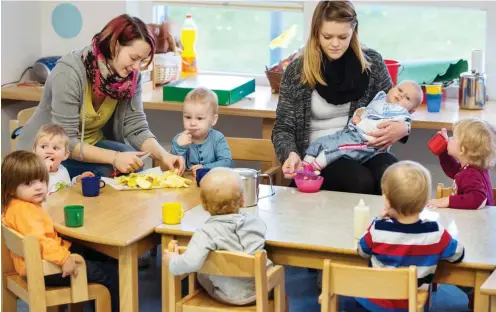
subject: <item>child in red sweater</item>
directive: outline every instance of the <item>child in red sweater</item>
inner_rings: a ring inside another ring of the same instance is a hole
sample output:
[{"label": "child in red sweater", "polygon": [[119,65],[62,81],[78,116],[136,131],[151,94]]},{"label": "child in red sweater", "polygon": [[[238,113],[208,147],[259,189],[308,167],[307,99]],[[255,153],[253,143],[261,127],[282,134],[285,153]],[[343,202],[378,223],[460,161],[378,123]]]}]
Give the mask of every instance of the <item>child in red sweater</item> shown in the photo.
[{"label": "child in red sweater", "polygon": [[488,123],[479,119],[467,118],[459,121],[454,125],[452,137],[448,139],[447,130],[443,128],[440,133],[448,140],[448,150],[439,156],[441,166],[446,175],[454,180],[453,187],[453,194],[448,197],[431,200],[428,205],[433,207],[444,208],[448,207],[458,209],[479,209],[487,205],[492,206],[494,202],[491,179],[489,169],[494,165],[496,158],[496,133],[495,128]]}]

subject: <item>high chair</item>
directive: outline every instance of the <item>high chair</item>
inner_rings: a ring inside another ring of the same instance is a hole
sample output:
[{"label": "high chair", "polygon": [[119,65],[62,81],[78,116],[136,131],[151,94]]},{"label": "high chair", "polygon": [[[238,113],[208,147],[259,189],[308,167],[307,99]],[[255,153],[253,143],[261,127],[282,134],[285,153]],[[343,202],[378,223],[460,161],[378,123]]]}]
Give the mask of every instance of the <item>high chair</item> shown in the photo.
[{"label": "high chair", "polygon": [[[453,190],[451,187],[445,188],[444,187],[443,183],[439,183],[437,184],[436,195],[436,199],[438,199],[452,195]],[[493,198],[496,199],[496,188],[493,188]]]},{"label": "high chair", "polygon": [[275,185],[281,185],[282,180],[281,167],[275,153],[273,144],[270,140],[264,139],[238,138],[234,137],[225,137],[231,151],[233,160],[252,161],[258,161],[270,168],[265,170],[262,172],[268,174],[275,179],[273,179]]},{"label": "high chair", "polygon": [[[280,312],[286,311],[286,302],[284,268],[278,264],[267,270],[266,263],[267,257],[265,251],[257,251],[254,256],[223,251],[210,252],[202,267],[197,273],[236,277],[255,278],[256,296],[256,304],[249,306],[235,306],[222,303],[210,297],[196,282],[196,273],[185,274],[181,276],[174,276],[168,273],[168,280],[164,281],[168,286],[168,298],[162,298],[168,301],[170,312],[186,312],[241,311],[248,311],[265,312],[269,311]],[[188,276],[189,284],[189,293],[183,298],[181,298],[181,281]],[[168,248],[169,251],[174,251],[178,241],[170,241]],[[269,292],[274,288],[274,300],[268,300]],[[187,247],[179,247],[179,253],[183,254]],[[164,263],[162,270],[169,270],[168,265]]]},{"label": "high chair", "polygon": [[11,137],[10,146],[10,152],[15,151],[16,147],[16,140],[18,136],[19,135],[23,125],[25,125],[30,118],[34,113],[35,112],[37,107],[32,107],[20,111],[17,116],[17,120],[10,120],[9,123],[9,129]]},{"label": "high chair", "polygon": [[490,301],[491,305],[490,308],[490,312],[496,312],[496,269],[490,276],[482,285],[480,289],[481,293],[490,296]]},{"label": "high chair", "polygon": [[338,296],[344,296],[368,298],[393,299],[408,299],[409,305],[408,312],[418,312],[423,311],[426,302],[428,298],[428,291],[418,289],[417,283],[417,270],[415,266],[411,266],[408,268],[380,269],[354,266],[332,263],[328,258],[324,262],[322,286],[322,293],[318,301],[322,304],[321,312],[338,312]]},{"label": "high chair", "polygon": [[[83,257],[76,255],[82,263],[80,266],[77,278],[71,277],[71,287],[45,287],[44,276],[62,273],[61,268],[53,263],[41,259],[40,246],[38,240],[35,236],[28,236],[24,237],[17,232],[7,227],[2,224],[2,258],[3,286],[2,311],[8,312],[12,312],[16,310],[15,301],[13,298],[20,298],[28,304],[30,312],[55,311],[53,307],[66,304],[75,304],[90,300],[95,300],[96,312],[111,312],[111,307],[110,294],[108,290],[105,286],[98,284],[87,284],[86,266]],[[7,273],[5,266],[14,267],[9,252],[25,258],[27,276],[23,277],[17,274],[15,271]],[[10,258],[10,265],[5,262]],[[82,306],[74,306],[75,310]]]}]

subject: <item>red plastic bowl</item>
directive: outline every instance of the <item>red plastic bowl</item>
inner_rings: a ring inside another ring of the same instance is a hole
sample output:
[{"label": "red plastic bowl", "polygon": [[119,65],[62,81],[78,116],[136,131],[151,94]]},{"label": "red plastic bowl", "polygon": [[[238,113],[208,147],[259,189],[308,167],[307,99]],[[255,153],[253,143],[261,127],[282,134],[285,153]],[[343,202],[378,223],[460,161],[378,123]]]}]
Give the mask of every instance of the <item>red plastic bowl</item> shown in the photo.
[{"label": "red plastic bowl", "polygon": [[298,175],[294,178],[297,187],[300,192],[307,193],[314,193],[319,191],[322,184],[324,180],[322,176],[312,177]]}]

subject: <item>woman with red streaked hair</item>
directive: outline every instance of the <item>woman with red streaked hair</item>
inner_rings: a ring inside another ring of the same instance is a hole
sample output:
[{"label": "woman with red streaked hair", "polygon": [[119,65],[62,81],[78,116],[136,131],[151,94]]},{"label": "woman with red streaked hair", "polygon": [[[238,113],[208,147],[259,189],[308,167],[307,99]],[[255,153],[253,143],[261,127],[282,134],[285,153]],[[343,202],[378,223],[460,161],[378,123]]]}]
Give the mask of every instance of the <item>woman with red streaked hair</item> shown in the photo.
[{"label": "woman with red streaked hair", "polygon": [[35,113],[20,132],[17,149],[31,149],[35,135],[42,125],[53,123],[62,126],[70,138],[69,146],[70,152],[69,159],[63,162],[71,177],[79,175],[83,172],[90,171],[99,176],[110,176],[114,169],[124,173],[140,170],[144,162],[139,158],[149,152],[153,159],[157,160],[163,169],[178,168],[182,173],[184,169],[184,159],[170,154],[161,147],[150,130],[143,109],[140,67],[144,62],[148,64],[153,60],[155,48],[155,40],[146,24],[138,18],[124,14],[113,19],[98,33],[94,36],[90,45],[78,51],[73,52],[61,58],[47,79],[41,101]]}]

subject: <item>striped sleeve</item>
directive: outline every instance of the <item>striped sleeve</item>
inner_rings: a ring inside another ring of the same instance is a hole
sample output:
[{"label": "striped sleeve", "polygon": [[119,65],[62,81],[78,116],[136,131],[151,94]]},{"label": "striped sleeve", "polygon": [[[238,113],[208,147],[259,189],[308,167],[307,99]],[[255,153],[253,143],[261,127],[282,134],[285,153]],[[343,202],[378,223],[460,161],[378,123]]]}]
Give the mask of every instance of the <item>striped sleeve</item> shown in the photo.
[{"label": "striped sleeve", "polygon": [[443,233],[440,242],[443,247],[440,258],[453,263],[457,263],[462,261],[464,257],[464,252],[465,250],[463,245],[455,239],[443,228]]},{"label": "striped sleeve", "polygon": [[360,256],[364,258],[370,258],[372,255],[372,249],[373,243],[371,231],[372,231],[375,223],[375,219],[369,227],[366,232],[358,242],[357,251]]}]

